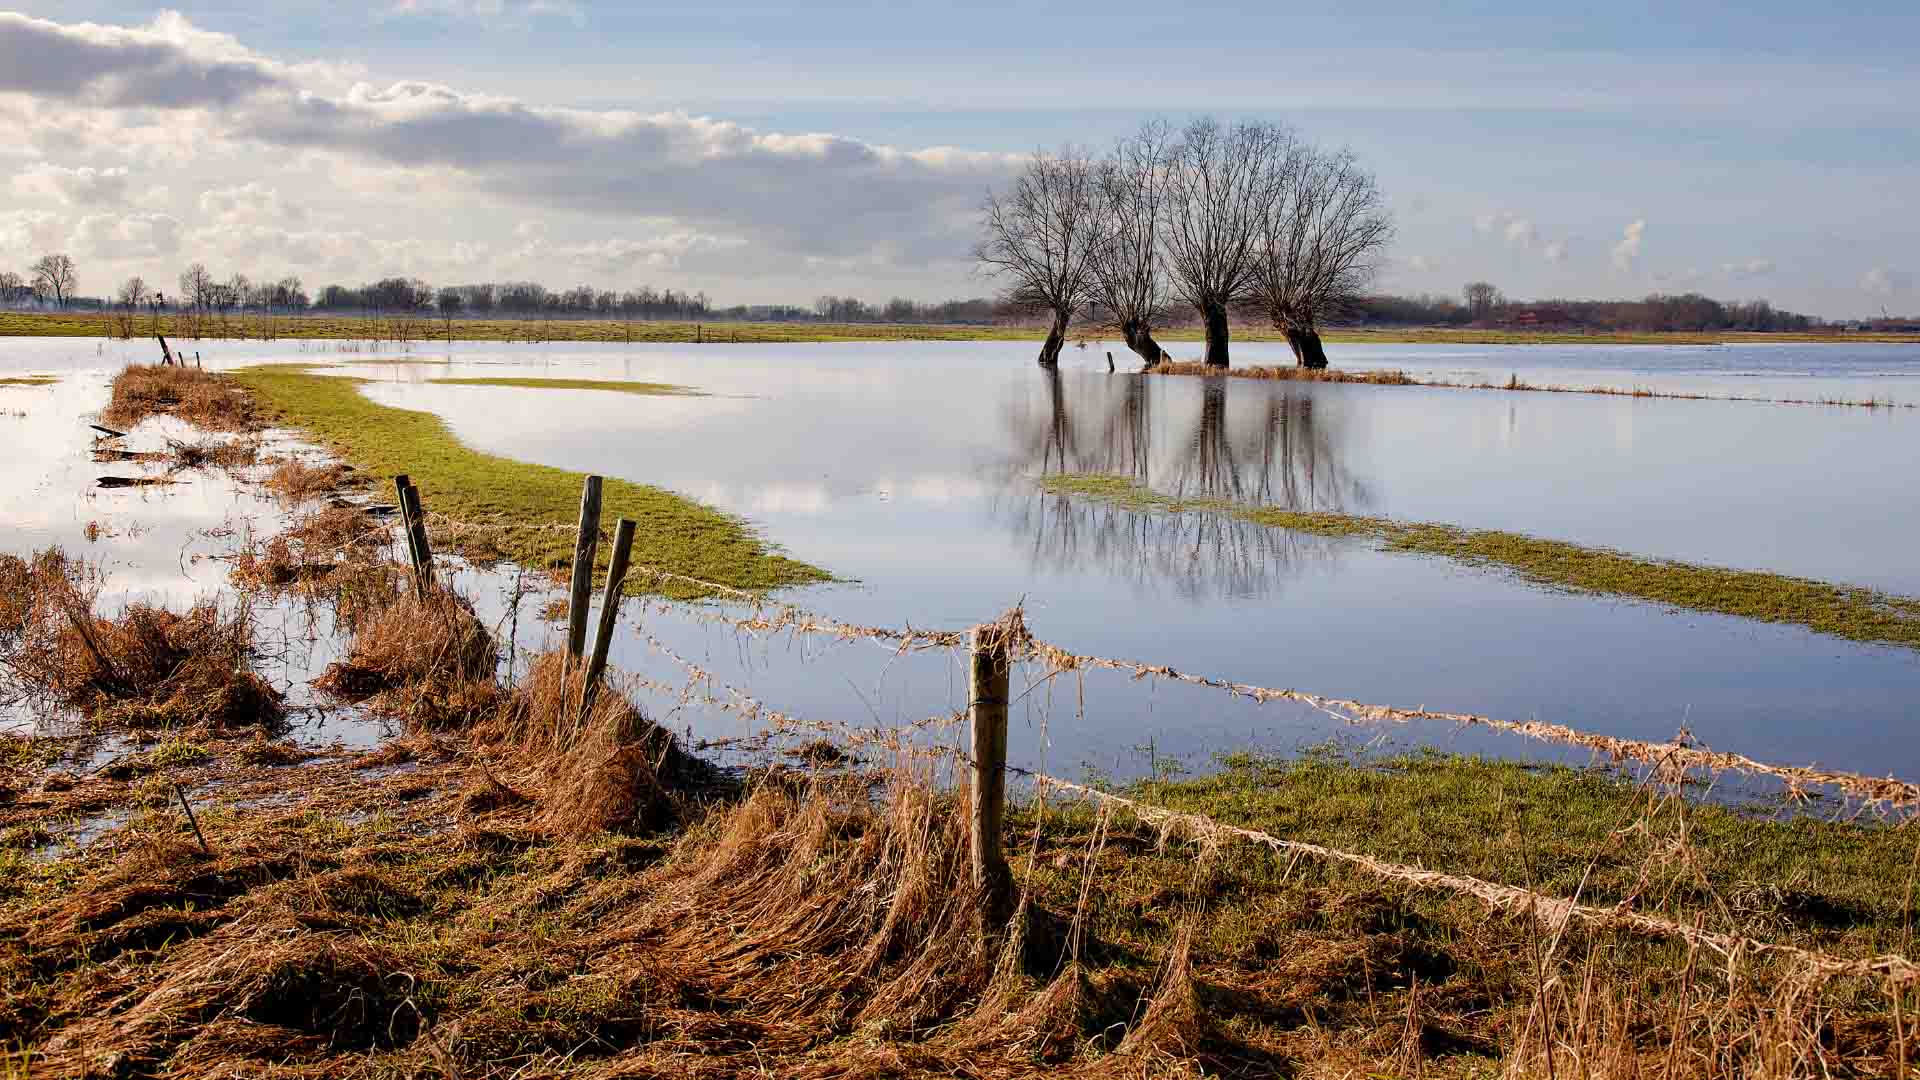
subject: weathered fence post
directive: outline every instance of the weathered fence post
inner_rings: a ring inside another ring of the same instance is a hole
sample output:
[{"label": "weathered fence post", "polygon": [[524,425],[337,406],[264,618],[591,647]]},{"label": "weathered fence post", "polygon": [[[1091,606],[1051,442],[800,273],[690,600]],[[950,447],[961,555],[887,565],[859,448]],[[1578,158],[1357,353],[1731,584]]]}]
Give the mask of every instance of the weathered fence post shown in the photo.
[{"label": "weathered fence post", "polygon": [[570,590],[567,647],[567,655],[570,660],[579,660],[584,652],[588,610],[601,511],[602,477],[590,474],[584,481]]},{"label": "weathered fence post", "polygon": [[608,578],[605,587],[594,646],[585,680],[581,713],[583,720],[591,709],[608,661],[611,640],[616,623],[636,525],[632,519],[620,518],[617,525]]},{"label": "weathered fence post", "polygon": [[1005,802],[1009,683],[1009,643],[1006,625],[998,623],[975,627],[971,635],[969,708],[972,760],[971,799],[971,858],[974,881],[981,899],[980,922],[983,933],[995,934],[1008,918],[1011,906],[1011,876],[1002,853],[1002,830]]},{"label": "weathered fence post", "polygon": [[400,507],[406,544],[414,575],[416,596],[423,597],[432,580],[431,554],[427,538],[421,501],[417,489],[406,474],[399,474],[395,479],[397,501]]}]

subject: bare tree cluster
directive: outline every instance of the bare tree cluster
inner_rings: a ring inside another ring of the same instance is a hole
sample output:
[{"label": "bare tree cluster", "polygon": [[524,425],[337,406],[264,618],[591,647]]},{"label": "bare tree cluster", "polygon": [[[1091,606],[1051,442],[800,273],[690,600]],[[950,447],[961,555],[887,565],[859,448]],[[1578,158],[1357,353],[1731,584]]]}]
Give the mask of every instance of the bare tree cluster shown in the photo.
[{"label": "bare tree cluster", "polygon": [[1052,313],[1054,323],[1039,359],[1043,367],[1055,365],[1068,320],[1087,309],[1097,309],[1148,365],[1166,358],[1151,329],[1174,300],[1194,308],[1205,328],[1207,364],[1228,365],[1231,314],[1258,310],[1285,334],[1303,366],[1325,366],[1317,328],[1322,320],[1346,312],[1362,295],[1393,232],[1378,185],[1350,153],[1318,149],[1281,124],[1225,123],[1202,116],[1175,133],[1163,121],[1150,122],[1099,160],[1075,149],[1036,153],[1008,191],[988,195],[976,258],[983,270],[1006,281],[1008,297]]}]

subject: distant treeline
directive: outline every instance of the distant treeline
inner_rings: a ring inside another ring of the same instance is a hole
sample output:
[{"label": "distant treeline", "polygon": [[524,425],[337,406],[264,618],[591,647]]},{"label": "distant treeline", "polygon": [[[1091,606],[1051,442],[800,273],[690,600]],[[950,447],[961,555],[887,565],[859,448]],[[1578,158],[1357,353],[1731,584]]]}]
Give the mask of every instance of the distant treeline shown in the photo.
[{"label": "distant treeline", "polygon": [[[0,272],[0,307],[106,311],[164,311],[218,315],[246,313],[488,318],[861,323],[941,325],[1019,325],[1037,321],[1034,311],[989,298],[920,301],[898,297],[875,303],[851,296],[822,295],[810,305],[715,305],[705,292],[646,286],[620,291],[582,286],[558,290],[530,281],[434,286],[418,278],[391,277],[355,286],[330,284],[310,296],[298,276],[259,281],[239,273],[220,280],[196,262],[179,276],[178,290],[169,296],[135,276],[110,298],[74,295],[74,264],[63,256],[49,255],[36,262],[28,274]],[[1726,302],[1695,293],[1650,295],[1638,300],[1510,300],[1488,283],[1475,282],[1460,297],[1371,295],[1357,298],[1336,325],[1587,330],[1602,332],[1806,331],[1830,325],[1821,319],[1775,308],[1766,300]],[[1839,324],[1854,329],[1920,330],[1920,316]],[[1113,320],[1096,305],[1085,312],[1081,321],[1094,327]],[[1164,312],[1162,325],[1181,326],[1180,311]]]},{"label": "distant treeline", "polygon": [[1501,298],[1496,291],[1486,300],[1475,305],[1449,296],[1374,296],[1363,299],[1343,322],[1348,325],[1499,327],[1638,332],[1689,331],[1806,331],[1824,324],[1822,319],[1775,308],[1768,301],[1724,302],[1697,293],[1654,294],[1638,300],[1593,300],[1559,299],[1516,301]]}]

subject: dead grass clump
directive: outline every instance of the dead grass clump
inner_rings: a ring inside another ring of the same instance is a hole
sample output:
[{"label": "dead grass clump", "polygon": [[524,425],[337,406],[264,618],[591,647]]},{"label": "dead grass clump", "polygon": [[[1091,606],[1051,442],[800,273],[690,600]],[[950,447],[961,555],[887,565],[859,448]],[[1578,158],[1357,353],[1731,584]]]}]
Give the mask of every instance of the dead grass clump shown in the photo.
[{"label": "dead grass clump", "polygon": [[587,701],[584,665],[558,651],[536,656],[527,675],[489,732],[533,757],[551,761],[548,771],[554,779],[542,795],[541,820],[555,834],[580,836],[612,829],[647,834],[665,828],[680,817],[676,789],[692,776],[693,760],[682,752],[672,734],[648,720],[626,696],[604,682]]},{"label": "dead grass clump", "polygon": [[405,570],[385,556],[392,535],[387,525],[355,508],[330,506],[297,519],[291,527],[262,543],[253,544],[235,556],[233,578],[244,587],[262,589],[272,593],[292,592],[333,603],[339,624],[351,630],[365,616],[390,604],[404,584]]},{"label": "dead grass clump", "polygon": [[175,366],[131,365],[114,378],[109,404],[101,415],[106,424],[126,429],[153,415],[175,415],[204,430],[249,431],[258,427],[252,403],[246,392],[227,378],[200,369]]},{"label": "dead grass clump", "polygon": [[[12,596],[0,608],[0,658],[8,678],[24,696],[113,724],[134,728],[207,726],[222,729],[274,726],[281,720],[279,694],[251,669],[252,624],[245,607],[224,615],[215,603],[201,603],[184,614],[143,604],[130,604],[118,618],[106,619],[92,612],[97,591],[91,572],[54,549],[39,554],[25,570],[23,594]],[[19,566],[0,565],[0,580],[22,577]]]},{"label": "dead grass clump", "polygon": [[490,715],[498,706],[498,689],[493,680],[498,659],[493,640],[467,600],[444,586],[433,586],[423,597],[405,590],[357,627],[347,658],[330,666],[315,683],[318,688],[348,701],[368,701],[375,710],[429,729],[465,727]]},{"label": "dead grass clump", "polygon": [[262,483],[268,490],[286,502],[296,504],[329,495],[347,486],[357,478],[357,473],[349,466],[337,462],[314,467],[299,459],[289,459],[276,467]]},{"label": "dead grass clump", "polygon": [[227,441],[207,439],[200,439],[189,442],[167,439],[168,450],[165,456],[170,471],[185,471],[211,468],[224,469],[236,469],[254,465],[258,459],[260,443],[253,439]]}]

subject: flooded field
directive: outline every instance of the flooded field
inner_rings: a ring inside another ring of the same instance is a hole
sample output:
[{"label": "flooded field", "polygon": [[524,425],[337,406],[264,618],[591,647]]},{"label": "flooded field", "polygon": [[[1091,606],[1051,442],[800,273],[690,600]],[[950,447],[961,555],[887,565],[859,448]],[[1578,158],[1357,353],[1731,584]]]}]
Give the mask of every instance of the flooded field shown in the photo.
[{"label": "flooded field", "polygon": [[[1211,511],[1168,513],[1040,490],[1043,475],[1119,474],[1169,495],[1514,531],[1635,554],[1920,594],[1920,564],[1909,555],[1920,512],[1905,486],[1920,462],[1920,413],[1909,410],[1156,377],[1107,373],[1103,345],[1072,351],[1057,377],[1033,370],[1020,343],[887,343],[789,346],[389,345],[199,343],[208,366],[308,361],[363,380],[372,401],[441,416],[467,445],[507,457],[663,486],[744,518],[785,551],[842,579],[782,598],[851,624],[963,629],[1022,603],[1035,634],[1078,652],[1367,701],[1554,723],[1657,742],[1684,730],[1710,746],[1774,760],[1873,773],[1920,774],[1920,737],[1909,724],[1920,695],[1920,654],[1904,646],[1846,641],[1798,627],[1540,588],[1499,569],[1379,550],[1371,542],[1272,529]],[[275,528],[274,505],[221,475],[189,476],[166,488],[97,491],[83,415],[104,400],[104,377],[145,344],[15,340],[0,345],[0,373],[59,374],[56,384],[0,388],[11,443],[4,513],[19,551],[57,542],[80,551],[93,521],[117,592],[183,599],[217,589],[232,535]],[[952,713],[965,703],[961,660],[947,651],[902,656],[872,643],[746,636],[692,608],[652,602],[626,624],[612,662],[656,687],[643,706],[698,742],[754,734],[729,686],[791,716],[894,726]],[[1021,695],[1013,759],[1060,774],[1128,777],[1171,769],[1208,770],[1216,754],[1248,749],[1290,752],[1334,738],[1585,761],[1580,754],[1434,725],[1354,729],[1302,705],[1254,703],[1174,683],[1092,671]],[[1716,395],[1909,401],[1920,384],[1920,350],[1896,346],[1566,347],[1379,346],[1341,350],[1342,366],[1395,368],[1436,380],[1637,387]],[[506,378],[670,383],[699,393],[676,396],[446,383]],[[482,620],[506,626],[510,576],[472,577]],[[276,679],[292,688],[326,659],[325,631],[303,635],[321,652]],[[528,605],[516,624],[528,649],[554,632]],[[1285,347],[1246,345],[1237,363],[1280,363]],[[706,674],[690,695],[688,662]]]}]

